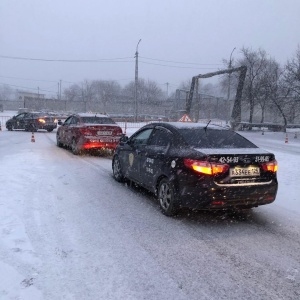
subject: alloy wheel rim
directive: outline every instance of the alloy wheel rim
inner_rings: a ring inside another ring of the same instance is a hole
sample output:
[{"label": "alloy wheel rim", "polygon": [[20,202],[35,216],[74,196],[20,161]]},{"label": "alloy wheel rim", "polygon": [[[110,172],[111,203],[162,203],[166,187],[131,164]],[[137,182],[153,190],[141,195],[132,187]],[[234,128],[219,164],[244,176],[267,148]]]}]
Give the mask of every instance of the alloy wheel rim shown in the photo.
[{"label": "alloy wheel rim", "polygon": [[115,159],[114,162],[114,171],[115,177],[119,178],[120,176],[120,165],[118,159]]},{"label": "alloy wheel rim", "polygon": [[76,150],[76,146],[75,141],[73,138],[72,145],[72,151],[75,152]]},{"label": "alloy wheel rim", "polygon": [[171,199],[171,195],[169,185],[166,183],[165,183],[161,185],[160,192],[160,203],[164,210],[167,210],[170,205]]}]

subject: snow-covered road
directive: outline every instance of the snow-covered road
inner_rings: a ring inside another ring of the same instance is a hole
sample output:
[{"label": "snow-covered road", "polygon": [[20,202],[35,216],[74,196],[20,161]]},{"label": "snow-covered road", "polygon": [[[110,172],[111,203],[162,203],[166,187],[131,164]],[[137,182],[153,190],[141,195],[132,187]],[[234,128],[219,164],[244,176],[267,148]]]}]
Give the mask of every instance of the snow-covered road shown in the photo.
[{"label": "snow-covered road", "polygon": [[275,153],[279,164],[279,190],[277,200],[272,204],[258,208],[246,214],[229,215],[225,213],[193,212],[184,212],[175,218],[169,218],[162,215],[153,196],[142,190],[118,183],[112,178],[111,159],[89,156],[75,156],[67,150],[58,148],[55,143],[55,133],[35,132],[35,143],[31,143],[31,132],[10,132],[3,130],[0,134],[0,299],[156,299],[300,299],[300,140],[290,138],[289,144],[285,144],[283,133],[267,133],[263,136],[258,133],[243,133],[256,143]]}]

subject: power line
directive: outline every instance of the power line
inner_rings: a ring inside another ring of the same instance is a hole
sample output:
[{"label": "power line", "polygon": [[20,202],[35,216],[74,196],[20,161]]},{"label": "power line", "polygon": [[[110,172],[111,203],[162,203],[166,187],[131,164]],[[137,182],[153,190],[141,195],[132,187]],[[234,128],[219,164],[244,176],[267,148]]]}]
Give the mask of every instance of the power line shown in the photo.
[{"label": "power line", "polygon": [[51,93],[55,93],[52,91],[50,91],[38,88],[33,88],[21,86],[9,84],[4,83],[0,83],[1,85],[5,85],[17,88],[27,89],[34,90],[40,89],[38,90],[46,92]]},{"label": "power line", "polygon": [[[114,58],[110,59],[76,59],[71,60],[69,59],[52,59],[36,58],[22,57],[10,56],[0,55],[0,58],[18,60],[24,60],[35,61],[54,62],[61,62],[78,63],[82,63],[101,62],[131,62],[135,61],[132,59],[132,57]],[[123,61],[126,59],[131,59],[133,60],[127,61]]]},{"label": "power line", "polygon": [[198,69],[196,70],[203,69],[208,69],[213,70],[211,69],[215,70],[217,68],[209,68],[205,67],[207,68],[200,67],[202,68],[198,67],[193,67],[181,66],[167,65],[155,63],[153,63],[142,61],[138,61],[144,64],[153,65],[167,67],[174,68],[189,69]]},{"label": "power line", "polygon": [[223,65],[221,64],[202,64],[198,63],[184,62],[173,61],[167,60],[157,59],[151,58],[140,56],[140,58],[142,58],[150,60],[165,62],[175,63],[182,64],[198,65],[213,65],[211,66],[216,65],[214,66]]},{"label": "power line", "polygon": [[[12,56],[0,55],[0,58],[18,60],[40,61],[51,62],[62,62],[77,63],[81,63],[102,62],[134,62],[133,58],[131,57],[112,58],[90,59],[54,59],[38,58],[24,57]],[[168,60],[158,59],[140,56],[140,58],[143,58],[148,60],[164,62],[170,63],[181,64],[189,65],[210,66],[220,66],[223,64],[219,64],[213,63],[214,64],[208,63],[204,64],[202,63],[184,62]],[[149,61],[148,64],[150,64]]]},{"label": "power line", "polygon": [[37,79],[21,78],[16,77],[2,76],[0,74],[0,78],[15,79],[19,80],[34,81],[47,82],[51,82],[55,83],[58,81],[46,80]]}]

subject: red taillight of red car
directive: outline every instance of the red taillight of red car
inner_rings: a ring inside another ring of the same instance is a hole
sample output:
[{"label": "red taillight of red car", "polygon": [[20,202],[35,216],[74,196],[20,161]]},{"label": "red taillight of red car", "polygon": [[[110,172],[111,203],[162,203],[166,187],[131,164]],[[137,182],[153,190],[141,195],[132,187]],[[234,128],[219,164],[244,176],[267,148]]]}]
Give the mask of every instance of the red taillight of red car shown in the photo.
[{"label": "red taillight of red car", "polygon": [[272,160],[274,161],[264,163],[261,165],[264,171],[268,171],[273,172],[275,173],[278,169],[278,164],[276,160]]},{"label": "red taillight of red car", "polygon": [[184,165],[189,168],[199,173],[210,175],[221,174],[219,173],[224,173],[229,169],[229,165],[225,164],[210,162],[206,161],[202,161],[190,159],[184,159]]}]

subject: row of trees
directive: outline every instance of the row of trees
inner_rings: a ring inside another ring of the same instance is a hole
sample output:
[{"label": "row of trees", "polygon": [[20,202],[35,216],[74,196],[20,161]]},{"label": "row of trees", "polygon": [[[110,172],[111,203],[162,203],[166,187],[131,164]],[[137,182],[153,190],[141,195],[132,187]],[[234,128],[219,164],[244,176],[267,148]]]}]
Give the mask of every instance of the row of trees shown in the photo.
[{"label": "row of trees", "polygon": [[[118,82],[111,80],[92,80],[90,81],[86,80],[80,84],[74,84],[64,90],[63,94],[65,100],[75,101],[96,102],[102,102],[105,108],[108,102],[115,103],[119,101],[123,101],[130,100],[134,99],[135,82],[131,82],[122,88]],[[163,101],[164,97],[164,93],[155,81],[140,79],[138,86],[138,98],[140,103],[155,104],[159,104]]]},{"label": "row of trees", "polygon": [[[243,93],[243,107],[248,109],[249,113],[249,122],[252,123],[255,112],[260,111],[261,115],[260,122],[264,122],[266,112],[273,116],[280,115],[285,125],[289,122],[293,123],[295,119],[300,117],[300,48],[298,47],[295,56],[289,60],[283,67],[274,59],[269,57],[267,53],[261,49],[257,50],[253,50],[249,48],[241,48],[242,58],[233,63],[233,67],[237,67],[243,65],[247,66],[247,73]],[[230,89],[236,90],[237,81],[237,77],[232,78],[235,79],[230,81],[228,76],[221,81],[224,92],[230,83]]]}]

